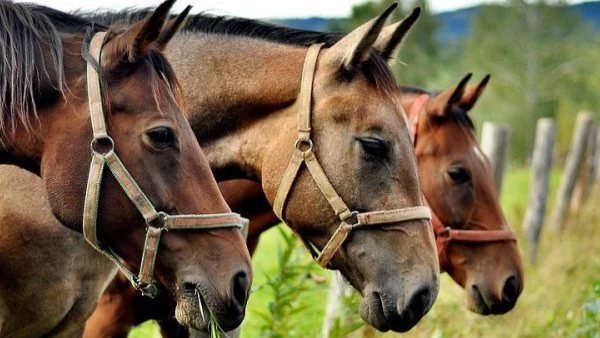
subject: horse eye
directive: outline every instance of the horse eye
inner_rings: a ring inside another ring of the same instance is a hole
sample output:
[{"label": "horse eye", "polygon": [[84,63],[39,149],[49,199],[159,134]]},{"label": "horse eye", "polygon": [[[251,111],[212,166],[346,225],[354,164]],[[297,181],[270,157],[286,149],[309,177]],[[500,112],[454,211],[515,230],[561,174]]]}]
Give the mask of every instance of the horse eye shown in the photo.
[{"label": "horse eye", "polygon": [[369,155],[381,158],[387,158],[389,151],[389,146],[383,141],[377,138],[369,137],[364,138],[359,138],[357,139],[360,143],[364,151]]},{"label": "horse eye", "polygon": [[452,167],[447,170],[447,173],[450,178],[451,179],[457,184],[462,184],[466,183],[470,181],[470,176],[468,172],[463,168],[459,167]]},{"label": "horse eye", "polygon": [[170,128],[166,127],[158,127],[150,130],[146,132],[147,135],[153,146],[158,147],[156,148],[162,149],[175,146],[176,144],[176,139],[174,131]]}]

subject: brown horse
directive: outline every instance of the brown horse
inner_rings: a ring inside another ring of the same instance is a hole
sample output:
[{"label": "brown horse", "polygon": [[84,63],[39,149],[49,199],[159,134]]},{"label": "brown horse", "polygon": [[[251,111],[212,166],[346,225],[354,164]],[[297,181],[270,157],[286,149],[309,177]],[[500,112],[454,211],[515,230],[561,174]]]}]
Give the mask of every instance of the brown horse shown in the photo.
[{"label": "brown horse", "polygon": [[[258,22],[200,15],[190,18],[185,32],[174,39],[167,52],[181,81],[190,112],[190,121],[218,180],[248,178],[260,183],[269,205],[273,208],[282,178],[294,151],[301,102],[307,97],[301,86],[301,74],[307,53],[304,40],[273,39],[270,34],[255,35]],[[311,97],[311,140],[314,153],[333,189],[350,209],[362,212],[394,209],[422,205],[416,162],[406,119],[400,108],[398,88],[386,61],[416,18],[418,11],[403,23],[382,28],[393,7],[379,17],[344,36],[339,42],[324,48],[318,53]],[[360,312],[363,318],[380,330],[407,331],[430,309],[438,291],[438,263],[429,222],[421,219],[352,231],[335,253],[327,268],[338,269],[363,296]],[[340,221],[312,177],[313,173],[302,166],[284,206],[282,217],[317,257],[339,227]],[[389,56],[376,52],[379,48],[389,50]],[[300,145],[311,149],[309,141]]]},{"label": "brown horse", "polygon": [[[28,287],[18,288],[24,281],[15,278],[14,272],[36,273],[37,279],[31,286],[55,290],[48,282],[56,275],[51,257],[40,256],[45,251],[36,249],[37,243],[49,245],[29,223],[35,221],[51,226],[59,223],[46,212],[50,209],[62,224],[81,233],[87,220],[96,226],[90,234],[99,238],[101,249],[123,260],[114,260],[124,269],[140,269],[149,273],[150,287],[155,276],[163,289],[169,290],[177,307],[177,319],[181,324],[203,329],[209,321],[200,315],[201,305],[204,312],[211,311],[222,327],[237,327],[243,318],[252,275],[249,256],[242,233],[237,229],[198,231],[181,230],[165,233],[159,243],[160,226],[168,228],[187,220],[153,210],[159,218],[142,218],[137,209],[143,206],[174,214],[190,213],[205,214],[225,213],[230,211],[221,194],[181,108],[181,92],[173,71],[161,52],[177,31],[187,12],[166,24],[168,13],[174,1],[166,1],[144,20],[125,30],[116,28],[100,34],[104,27],[85,22],[68,34],[58,32],[53,19],[34,7],[3,1],[0,5],[0,107],[0,162],[16,164],[40,175],[48,195],[49,209],[39,209],[44,203],[23,203],[22,208],[30,208],[21,222],[8,215],[2,215],[3,226],[12,229],[2,231],[0,250],[2,256],[0,314],[0,336],[37,336],[56,333],[71,316],[69,309],[77,310],[76,295],[60,294],[71,307],[42,306],[37,292]],[[112,273],[101,256],[84,269],[80,278],[110,278]],[[72,247],[84,245],[79,233],[80,240],[72,241],[53,235],[57,251],[68,263]],[[113,174],[98,175],[91,163],[90,141],[94,158],[104,160]],[[108,275],[98,276],[92,268],[96,264],[104,265],[99,271]],[[28,306],[40,311],[37,317],[30,317],[34,311],[21,309]],[[32,191],[20,191],[28,195],[14,201],[31,199]],[[92,125],[95,133],[99,131],[109,134],[93,138]],[[155,257],[156,261],[143,260],[142,251],[150,257]],[[144,244],[144,232],[147,227],[149,236]],[[85,193],[89,174],[91,185]],[[196,221],[202,216],[189,216]]]}]

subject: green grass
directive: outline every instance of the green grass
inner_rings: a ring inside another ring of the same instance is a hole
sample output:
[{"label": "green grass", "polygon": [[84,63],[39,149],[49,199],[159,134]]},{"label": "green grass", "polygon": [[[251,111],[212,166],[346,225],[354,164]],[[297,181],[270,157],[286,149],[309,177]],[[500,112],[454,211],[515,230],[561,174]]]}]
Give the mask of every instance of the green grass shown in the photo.
[{"label": "green grass", "polygon": [[[483,317],[469,312],[464,305],[463,292],[447,275],[443,276],[440,294],[432,310],[413,330],[406,334],[387,333],[382,335],[363,331],[363,336],[405,337],[584,337],[576,332],[584,319],[584,303],[589,302],[589,296],[593,291],[593,284],[600,276],[600,208],[596,207],[600,192],[598,188],[580,213],[571,216],[564,232],[558,235],[546,230],[542,234],[540,252],[537,267],[526,265],[524,291],[514,309],[506,315]],[[260,288],[266,281],[266,277],[276,274],[281,236],[275,228],[263,235],[253,260],[255,272],[253,292],[249,302],[246,319],[243,325],[243,337],[261,337],[260,328],[263,320],[258,313],[268,313],[268,308],[272,295],[267,288]],[[521,235],[521,223],[527,202],[529,183],[529,170],[517,169],[508,172],[505,178],[501,202],[509,223]],[[309,308],[298,314],[296,336],[319,337],[327,295],[326,285],[318,285],[309,280],[314,286],[313,290],[301,293],[298,304]],[[548,212],[552,206],[560,175],[556,169],[551,176],[551,190]],[[144,324],[143,333],[153,334],[155,329],[151,324]],[[520,240],[521,252],[525,252],[525,240]],[[319,275],[329,276],[328,272],[320,270]],[[305,254],[303,259],[310,260],[309,254]],[[132,337],[146,337],[149,335],[129,336]],[[138,334],[137,330],[131,334]]]}]

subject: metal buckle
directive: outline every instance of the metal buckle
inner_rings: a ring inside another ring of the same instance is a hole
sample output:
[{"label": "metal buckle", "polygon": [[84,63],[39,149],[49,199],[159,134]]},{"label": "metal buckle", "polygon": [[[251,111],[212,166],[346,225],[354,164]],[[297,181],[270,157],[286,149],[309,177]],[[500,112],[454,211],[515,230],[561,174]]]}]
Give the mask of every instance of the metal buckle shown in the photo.
[{"label": "metal buckle", "polygon": [[358,215],[359,214],[358,211],[352,211],[349,215],[341,219],[342,221],[343,222],[353,227],[357,226],[359,224]]},{"label": "metal buckle", "polygon": [[307,153],[313,149],[313,143],[311,139],[307,139],[301,138],[303,139],[297,139],[294,144],[294,148],[299,151],[303,153]]},{"label": "metal buckle", "polygon": [[162,211],[157,213],[155,217],[146,221],[146,224],[150,227],[151,227],[162,230],[169,230],[166,226],[168,218],[168,216],[164,211],[163,213]]},{"label": "metal buckle", "polygon": [[94,138],[91,142],[90,147],[93,154],[98,154],[105,155],[113,151],[114,151],[115,145],[113,139],[109,136],[103,136],[105,137],[98,138]]},{"label": "metal buckle", "polygon": [[438,237],[449,238],[450,236],[451,227],[445,227],[441,232],[437,234]]},{"label": "metal buckle", "polygon": [[140,290],[140,291],[142,295],[150,298],[153,299],[157,296],[158,292],[158,290],[154,283],[147,284],[141,283],[136,287]]}]

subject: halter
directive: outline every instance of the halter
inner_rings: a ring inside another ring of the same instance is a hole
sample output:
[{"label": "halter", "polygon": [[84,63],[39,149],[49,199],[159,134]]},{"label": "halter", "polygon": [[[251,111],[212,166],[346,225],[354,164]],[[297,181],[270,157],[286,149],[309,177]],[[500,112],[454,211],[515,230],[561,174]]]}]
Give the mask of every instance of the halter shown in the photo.
[{"label": "halter", "polygon": [[287,198],[292,186],[298,175],[302,162],[306,165],[313,179],[341,222],[339,226],[320,253],[312,243],[300,236],[302,241],[317,263],[323,267],[328,267],[329,263],[353,230],[377,225],[431,218],[429,207],[422,206],[382,211],[360,213],[356,211],[351,211],[334,189],[315,155],[310,133],[312,88],[317,59],[323,44],[317,44],[309,46],[304,63],[299,98],[299,113],[298,136],[293,147],[293,153],[289,164],[283,176],[273,203],[274,212],[283,220],[283,213]]},{"label": "halter", "polygon": [[[169,215],[163,212],[158,212],[127,170],[115,152],[114,142],[108,134],[104,116],[99,73],[89,62],[87,68],[87,78],[89,109],[94,137],[91,144],[92,157],[88,180],[84,207],[83,222],[83,234],[89,244],[103,254],[113,262],[129,280],[136,289],[141,291],[142,295],[154,298],[158,291],[154,282],[154,267],[162,231],[176,230],[236,228],[242,229],[245,223],[238,213],[227,213],[192,215]],[[139,272],[137,276],[125,266],[124,260],[111,249],[100,242],[97,236],[97,219],[100,189],[105,165],[108,167],[124,191],[143,217],[146,223],[146,237]],[[106,33],[102,32],[95,34],[90,43],[89,53],[100,66],[100,55]],[[106,149],[101,150],[101,143]]]},{"label": "halter", "polygon": [[[446,254],[446,250],[451,242],[476,243],[486,243],[504,241],[517,241],[516,234],[511,230],[467,230],[453,229],[444,225],[440,219],[432,209],[432,224],[436,238],[436,244],[441,268],[450,265]],[[422,94],[413,103],[409,111],[409,117],[413,138],[413,143],[415,147],[417,143],[418,129],[420,115],[424,110],[430,98],[429,94]],[[425,204],[430,205],[424,195]]]}]

